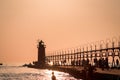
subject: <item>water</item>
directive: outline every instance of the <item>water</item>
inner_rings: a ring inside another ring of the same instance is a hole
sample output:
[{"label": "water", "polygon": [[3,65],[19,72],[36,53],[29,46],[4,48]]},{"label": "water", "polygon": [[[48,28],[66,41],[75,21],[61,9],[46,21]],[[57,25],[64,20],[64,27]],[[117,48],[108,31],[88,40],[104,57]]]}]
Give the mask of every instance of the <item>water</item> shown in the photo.
[{"label": "water", "polygon": [[[36,69],[24,67],[17,67],[13,66],[15,67],[11,66],[0,66],[0,80],[51,80],[52,70],[42,69]],[[56,71],[54,71],[55,77],[56,75],[57,80],[79,80],[75,78],[67,73]]]}]

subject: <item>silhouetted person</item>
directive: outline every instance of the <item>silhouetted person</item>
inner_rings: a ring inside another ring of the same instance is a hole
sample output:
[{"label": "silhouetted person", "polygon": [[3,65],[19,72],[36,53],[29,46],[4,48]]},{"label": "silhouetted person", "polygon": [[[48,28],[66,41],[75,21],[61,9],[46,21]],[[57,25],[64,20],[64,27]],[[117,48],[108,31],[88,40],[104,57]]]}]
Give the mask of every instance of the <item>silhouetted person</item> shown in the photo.
[{"label": "silhouetted person", "polygon": [[85,59],[83,59],[82,62],[82,66],[85,66]]},{"label": "silhouetted person", "polygon": [[74,66],[74,61],[75,60],[71,61],[71,65]]},{"label": "silhouetted person", "polygon": [[84,68],[82,71],[83,78],[81,79],[86,80],[87,80],[87,67],[85,65]]},{"label": "silhouetted person", "polygon": [[102,59],[100,57],[99,62],[99,68],[103,67],[102,66]]},{"label": "silhouetted person", "polygon": [[98,63],[97,58],[96,57],[94,60],[95,66],[98,66],[97,62]]},{"label": "silhouetted person", "polygon": [[88,65],[89,64],[89,60],[88,58],[86,62],[88,62],[86,64]]},{"label": "silhouetted person", "polygon": [[88,71],[87,80],[93,80],[93,74],[96,69],[93,65],[92,67],[90,63],[88,66]]},{"label": "silhouetted person", "polygon": [[116,63],[117,67],[119,67],[119,60],[117,58]]},{"label": "silhouetted person", "polygon": [[79,67],[81,64],[81,60],[79,60]]},{"label": "silhouetted person", "polygon": [[108,58],[105,58],[105,66],[107,70],[109,69],[108,62]]},{"label": "silhouetted person", "polygon": [[104,58],[102,58],[101,63],[101,69],[104,70],[105,62]]},{"label": "silhouetted person", "polygon": [[79,61],[77,59],[76,64],[78,66]]},{"label": "silhouetted person", "polygon": [[52,72],[52,78],[51,76],[52,80],[56,80],[56,78],[54,74],[54,72]]}]

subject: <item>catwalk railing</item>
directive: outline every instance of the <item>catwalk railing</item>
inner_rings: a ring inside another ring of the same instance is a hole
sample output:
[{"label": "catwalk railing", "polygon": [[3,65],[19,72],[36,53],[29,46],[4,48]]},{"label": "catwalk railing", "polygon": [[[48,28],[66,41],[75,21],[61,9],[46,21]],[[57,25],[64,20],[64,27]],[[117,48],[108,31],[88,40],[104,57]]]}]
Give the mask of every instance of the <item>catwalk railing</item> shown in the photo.
[{"label": "catwalk railing", "polygon": [[119,38],[119,39],[118,39],[114,37],[115,38],[110,39],[112,40],[108,39],[105,41],[102,40],[97,42],[88,44],[77,48],[68,49],[64,50],[57,51],[53,53],[51,53],[55,55],[46,56],[46,63],[52,65],[61,66],[65,65],[66,66],[82,66],[86,64],[89,64],[99,66],[103,64],[107,64],[110,68],[111,67],[119,66],[120,56],[120,36]]}]

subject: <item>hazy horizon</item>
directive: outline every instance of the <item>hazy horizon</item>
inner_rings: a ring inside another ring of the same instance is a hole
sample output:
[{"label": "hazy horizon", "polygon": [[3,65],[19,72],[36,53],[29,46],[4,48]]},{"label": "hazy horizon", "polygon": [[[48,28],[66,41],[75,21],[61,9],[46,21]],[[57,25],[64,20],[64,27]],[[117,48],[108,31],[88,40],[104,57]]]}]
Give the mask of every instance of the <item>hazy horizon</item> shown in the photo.
[{"label": "hazy horizon", "polygon": [[120,4],[120,0],[102,0],[98,1],[94,0],[46,0],[34,0],[36,1],[30,0],[19,0],[21,1],[15,0],[0,0],[0,38],[1,36],[0,43],[0,62],[7,64],[17,64],[28,63],[37,60],[37,40],[39,39],[44,41],[46,46],[46,52],[75,47],[80,45],[89,43],[102,40],[110,39],[115,36],[116,37],[120,36]]}]

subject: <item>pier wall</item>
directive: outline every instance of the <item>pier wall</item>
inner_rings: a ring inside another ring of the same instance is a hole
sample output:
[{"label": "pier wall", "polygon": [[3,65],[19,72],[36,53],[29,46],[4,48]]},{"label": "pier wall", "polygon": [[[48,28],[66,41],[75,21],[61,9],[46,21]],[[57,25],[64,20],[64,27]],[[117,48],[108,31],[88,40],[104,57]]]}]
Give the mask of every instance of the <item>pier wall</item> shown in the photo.
[{"label": "pier wall", "polygon": [[[75,68],[59,67],[60,66],[47,66],[46,68],[51,70],[55,70],[64,72],[68,73],[78,79],[89,80],[90,80],[92,79],[88,79],[90,78],[88,77],[86,72],[85,74],[83,70],[79,70]],[[92,80],[113,80],[120,80],[120,75],[107,74],[103,73],[94,72],[93,75]]]}]

